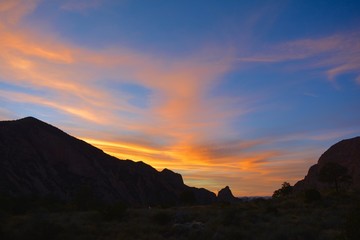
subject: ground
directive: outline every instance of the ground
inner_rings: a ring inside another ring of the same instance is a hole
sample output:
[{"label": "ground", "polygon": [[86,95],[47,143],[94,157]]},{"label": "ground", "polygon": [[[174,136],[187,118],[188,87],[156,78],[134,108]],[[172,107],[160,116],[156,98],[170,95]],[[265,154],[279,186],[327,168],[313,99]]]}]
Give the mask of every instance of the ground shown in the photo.
[{"label": "ground", "polygon": [[321,199],[316,198],[312,199],[303,194],[294,195],[278,199],[257,199],[247,202],[229,203],[219,203],[207,206],[160,207],[154,208],[127,208],[121,205],[115,205],[108,207],[100,207],[96,209],[80,210],[68,204],[63,206],[51,207],[47,205],[34,207],[20,211],[16,211],[3,207],[0,216],[1,227],[0,239],[68,239],[113,239],[117,240],[124,239],[212,239],[216,240],[227,239],[323,239],[359,239],[360,214],[359,207],[360,197],[358,193],[346,193],[340,194],[328,193],[322,195]]}]

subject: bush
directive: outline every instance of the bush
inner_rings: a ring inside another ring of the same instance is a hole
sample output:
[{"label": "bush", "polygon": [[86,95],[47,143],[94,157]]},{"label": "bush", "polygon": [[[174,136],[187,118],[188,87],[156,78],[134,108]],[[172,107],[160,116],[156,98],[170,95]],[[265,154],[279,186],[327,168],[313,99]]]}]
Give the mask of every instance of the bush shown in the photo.
[{"label": "bush", "polygon": [[360,223],[360,208],[359,206],[353,210],[347,217],[345,226],[345,230],[347,237],[347,239],[351,240],[360,239],[360,227],[359,229]]},{"label": "bush", "polygon": [[173,217],[171,213],[166,211],[158,211],[160,212],[156,212],[152,217],[152,220],[157,224],[161,225],[165,225],[171,223]]},{"label": "bush", "polygon": [[235,209],[231,208],[227,209],[225,209],[223,210],[222,223],[224,226],[228,226],[233,225],[237,223],[237,211]]},{"label": "bush", "polygon": [[104,208],[101,212],[104,219],[105,220],[109,221],[116,220],[122,220],[126,214],[127,210],[127,206],[121,202],[120,202],[105,206]]},{"label": "bush", "polygon": [[269,214],[276,215],[280,214],[279,213],[279,211],[277,207],[272,205],[268,205],[266,208],[265,212]]},{"label": "bush", "polygon": [[101,202],[97,198],[94,193],[92,188],[88,185],[80,185],[76,190],[73,197],[72,201],[76,209],[77,210],[81,211],[85,211],[97,209],[101,206]]},{"label": "bush", "polygon": [[120,202],[119,202],[111,204],[107,205],[106,205],[100,210],[100,214],[101,213],[104,220],[109,221],[118,220],[122,220],[125,216],[127,211],[127,207],[124,203]]},{"label": "bush", "polygon": [[47,214],[32,214],[30,215],[23,216],[20,218],[14,218],[10,220],[2,234],[2,239],[23,240],[45,240],[52,239],[56,240],[58,239],[62,239],[60,235],[64,231],[63,227],[55,223],[51,220]]}]

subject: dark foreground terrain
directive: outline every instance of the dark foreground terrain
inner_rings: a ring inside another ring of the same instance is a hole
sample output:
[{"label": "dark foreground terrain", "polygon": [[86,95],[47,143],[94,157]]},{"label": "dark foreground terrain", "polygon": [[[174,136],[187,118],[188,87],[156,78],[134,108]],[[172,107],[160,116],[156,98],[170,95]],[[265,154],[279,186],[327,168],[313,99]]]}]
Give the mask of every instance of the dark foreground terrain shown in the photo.
[{"label": "dark foreground terrain", "polygon": [[112,239],[257,239],[360,239],[360,196],[356,193],[323,193],[320,200],[318,196],[298,194],[277,199],[257,199],[250,201],[230,204],[226,203],[221,203],[205,206],[188,206],[169,208],[162,207],[154,208],[127,208],[120,203],[111,205],[97,205],[93,203],[82,202],[63,203],[50,199],[17,199],[1,198],[0,225],[0,239]]}]

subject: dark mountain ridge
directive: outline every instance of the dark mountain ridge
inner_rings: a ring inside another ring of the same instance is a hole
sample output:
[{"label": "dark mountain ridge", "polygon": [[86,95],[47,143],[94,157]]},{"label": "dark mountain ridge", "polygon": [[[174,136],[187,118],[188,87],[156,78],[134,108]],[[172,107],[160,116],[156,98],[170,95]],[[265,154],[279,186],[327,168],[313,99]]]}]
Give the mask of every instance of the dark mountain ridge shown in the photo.
[{"label": "dark mountain ridge", "polygon": [[303,180],[299,181],[294,185],[294,189],[297,191],[313,188],[318,189],[324,189],[332,187],[331,184],[325,183],[319,180],[319,175],[321,170],[326,164],[331,163],[335,163],[347,169],[347,174],[352,178],[351,187],[358,190],[360,189],[360,137],[353,137],[355,138],[347,139],[343,140],[335,144],[322,154],[318,161],[318,163],[310,167],[307,174]]},{"label": "dark mountain ridge", "polygon": [[145,163],[128,160],[120,160],[85,142],[69,135],[61,130],[37,119],[32,117],[28,117],[19,120],[9,121],[0,121],[0,194],[5,194],[13,196],[26,196],[30,195],[43,196],[55,196],[64,200],[71,200],[83,187],[90,188],[95,197],[105,202],[121,201],[134,206],[147,206],[164,204],[175,205],[180,203],[181,195],[185,192],[192,192],[198,204],[207,204],[216,200],[216,195],[208,190],[185,186],[181,175],[166,169],[160,172]]}]

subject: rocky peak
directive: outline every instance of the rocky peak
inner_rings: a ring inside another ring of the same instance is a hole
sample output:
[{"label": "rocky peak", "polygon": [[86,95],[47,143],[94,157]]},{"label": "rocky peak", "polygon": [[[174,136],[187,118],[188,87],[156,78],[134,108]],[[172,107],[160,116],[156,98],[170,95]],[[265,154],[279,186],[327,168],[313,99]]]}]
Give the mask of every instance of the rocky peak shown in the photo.
[{"label": "rocky peak", "polygon": [[165,167],[160,173],[163,178],[167,180],[170,185],[175,186],[180,186],[184,184],[183,179],[181,175],[181,174],[176,173],[166,168]]},{"label": "rocky peak", "polygon": [[229,187],[230,186],[226,186],[226,187],[222,189],[218,192],[218,197],[217,195],[218,201],[225,202],[234,202],[238,199],[235,197],[234,197]]},{"label": "rocky peak", "polygon": [[344,167],[348,170],[348,174],[352,177],[352,187],[360,190],[360,137],[356,137],[349,139],[343,140],[335,144],[322,154],[317,163],[310,168],[307,174],[304,179],[298,182],[294,185],[294,189],[297,191],[309,188],[315,188],[320,189],[329,187],[328,184],[323,184],[325,183],[319,181],[318,177],[319,173],[323,166],[330,162],[334,162]]}]

